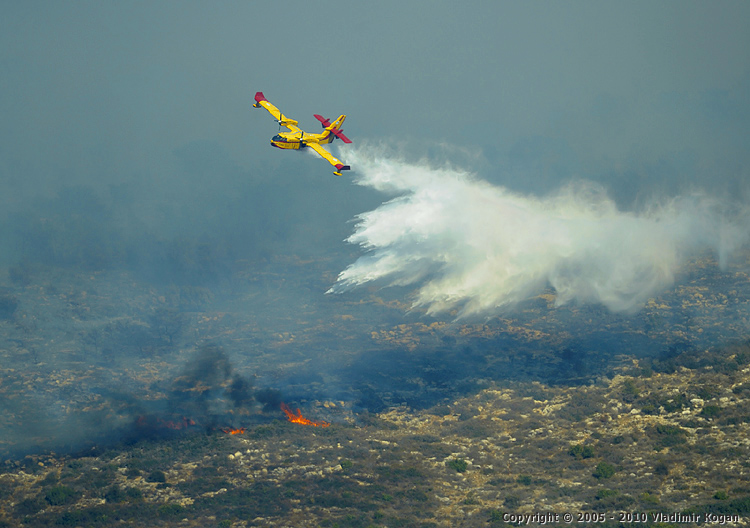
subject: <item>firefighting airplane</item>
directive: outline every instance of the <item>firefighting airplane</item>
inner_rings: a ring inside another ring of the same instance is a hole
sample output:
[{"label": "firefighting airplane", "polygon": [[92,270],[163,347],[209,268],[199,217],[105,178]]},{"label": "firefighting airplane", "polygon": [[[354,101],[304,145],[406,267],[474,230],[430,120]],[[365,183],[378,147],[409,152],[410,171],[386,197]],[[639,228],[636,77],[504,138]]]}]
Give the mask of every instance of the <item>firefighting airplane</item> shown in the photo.
[{"label": "firefighting airplane", "polygon": [[264,107],[276,119],[279,124],[288,128],[291,132],[283,132],[276,135],[271,139],[271,146],[283,149],[301,149],[305,147],[309,147],[319,154],[336,168],[335,175],[340,176],[342,170],[350,170],[350,166],[343,163],[320,145],[331,143],[337,136],[345,143],[351,143],[350,139],[343,134],[340,128],[347,115],[342,115],[332,123],[327,119],[319,115],[314,115],[321,123],[324,129],[324,133],[314,134],[306,133],[296,126],[298,122],[283,115],[276,106],[269,102],[261,92],[256,92],[254,108]]}]

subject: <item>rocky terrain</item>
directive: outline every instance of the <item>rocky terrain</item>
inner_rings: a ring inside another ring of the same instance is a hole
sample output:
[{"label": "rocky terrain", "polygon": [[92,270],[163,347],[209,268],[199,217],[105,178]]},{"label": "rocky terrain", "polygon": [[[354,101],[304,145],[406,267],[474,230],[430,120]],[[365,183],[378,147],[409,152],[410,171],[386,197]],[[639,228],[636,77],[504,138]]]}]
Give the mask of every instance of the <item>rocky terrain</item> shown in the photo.
[{"label": "rocky terrain", "polygon": [[[750,513],[750,346],[740,345],[721,351],[680,355],[669,365],[655,365],[659,372],[633,364],[607,381],[584,387],[564,388],[535,383],[507,387],[493,386],[438,407],[420,411],[404,407],[354,417],[345,402],[309,402],[307,415],[325,414],[335,422],[329,428],[309,427],[279,420],[233,435],[220,431],[187,431],[175,436],[78,456],[33,455],[5,463],[2,476],[3,523],[8,526],[109,526],[119,520],[138,526],[504,526],[503,514],[568,513],[596,515],[690,512],[745,517]],[[598,524],[617,526],[615,521]]]},{"label": "rocky terrain", "polygon": [[[330,279],[325,262],[271,262],[264,272],[237,273],[225,289],[149,285],[124,274],[73,274],[52,270],[10,269],[0,297],[0,390],[3,412],[0,422],[0,526],[288,526],[391,527],[539,525],[542,515],[574,514],[574,521],[603,526],[691,526],[713,521],[742,527],[750,513],[750,345],[748,341],[748,277],[741,266],[720,273],[705,258],[693,261],[677,286],[633,316],[617,316],[595,307],[554,307],[554,292],[545,293],[510,315],[489,321],[451,322],[408,312],[399,295],[373,291],[364,296],[320,297]],[[331,422],[330,428],[290,423],[279,407],[282,400],[311,420]],[[561,517],[545,525],[568,526]],[[229,435],[229,427],[246,429]]]}]

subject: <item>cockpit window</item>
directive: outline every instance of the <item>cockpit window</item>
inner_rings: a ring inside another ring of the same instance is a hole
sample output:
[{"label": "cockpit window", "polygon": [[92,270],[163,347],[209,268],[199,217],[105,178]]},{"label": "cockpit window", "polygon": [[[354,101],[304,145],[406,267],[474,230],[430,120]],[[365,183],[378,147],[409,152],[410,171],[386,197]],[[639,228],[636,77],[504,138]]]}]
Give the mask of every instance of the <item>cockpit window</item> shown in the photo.
[{"label": "cockpit window", "polygon": [[272,139],[273,141],[280,142],[286,142],[286,139],[279,135],[275,135]]}]

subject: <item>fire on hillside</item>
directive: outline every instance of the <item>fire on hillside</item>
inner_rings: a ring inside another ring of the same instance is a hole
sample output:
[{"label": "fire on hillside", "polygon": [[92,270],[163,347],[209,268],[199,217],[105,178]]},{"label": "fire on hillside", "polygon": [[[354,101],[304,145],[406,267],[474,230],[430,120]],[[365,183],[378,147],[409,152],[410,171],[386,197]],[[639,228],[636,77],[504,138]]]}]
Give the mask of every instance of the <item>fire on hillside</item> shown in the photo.
[{"label": "fire on hillside", "polygon": [[245,426],[240,428],[222,428],[221,430],[225,433],[233,435],[244,434],[246,430]]},{"label": "fire on hillside", "polygon": [[323,421],[314,421],[309,419],[302,416],[300,409],[297,409],[297,414],[294,414],[289,407],[285,403],[281,403],[281,408],[286,415],[289,422],[318,427],[329,427],[330,423]]}]

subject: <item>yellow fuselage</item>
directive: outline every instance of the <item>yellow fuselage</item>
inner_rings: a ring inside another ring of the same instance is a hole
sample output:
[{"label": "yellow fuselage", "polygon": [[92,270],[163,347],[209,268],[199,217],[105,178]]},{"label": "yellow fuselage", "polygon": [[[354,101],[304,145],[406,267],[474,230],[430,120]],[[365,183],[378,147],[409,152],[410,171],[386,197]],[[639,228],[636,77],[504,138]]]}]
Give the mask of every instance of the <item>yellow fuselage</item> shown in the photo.
[{"label": "yellow fuselage", "polygon": [[299,149],[305,147],[307,143],[329,144],[333,135],[329,133],[319,134],[311,134],[295,132],[289,132],[285,133],[279,133],[270,140],[272,146],[283,149]]}]

